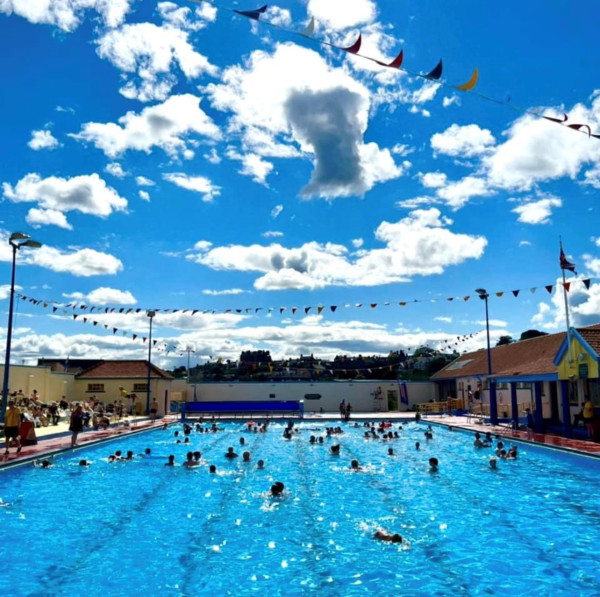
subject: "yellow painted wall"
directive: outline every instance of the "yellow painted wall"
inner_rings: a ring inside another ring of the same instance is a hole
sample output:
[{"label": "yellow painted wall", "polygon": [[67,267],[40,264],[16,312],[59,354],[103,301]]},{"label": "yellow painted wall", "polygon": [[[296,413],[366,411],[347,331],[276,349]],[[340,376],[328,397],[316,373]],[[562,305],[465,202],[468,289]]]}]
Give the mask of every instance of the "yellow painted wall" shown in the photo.
[{"label": "yellow painted wall", "polygon": [[599,377],[598,370],[598,364],[596,361],[596,355],[588,353],[578,340],[578,339],[572,336],[570,345],[571,349],[570,355],[571,359],[569,357],[569,351],[566,351],[561,361],[558,366],[558,378],[561,380],[576,379],[580,379],[580,365],[587,365],[588,372],[587,379],[596,379]]}]

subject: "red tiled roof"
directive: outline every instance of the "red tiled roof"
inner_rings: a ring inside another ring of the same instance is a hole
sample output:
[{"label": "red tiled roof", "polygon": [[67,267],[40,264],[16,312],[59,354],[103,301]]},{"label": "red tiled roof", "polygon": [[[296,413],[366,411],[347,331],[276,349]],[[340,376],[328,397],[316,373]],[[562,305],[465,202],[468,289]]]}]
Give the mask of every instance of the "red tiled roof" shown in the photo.
[{"label": "red tiled roof", "polygon": [[[76,379],[104,379],[127,378],[134,378],[147,379],[148,373],[148,360],[127,360],[125,361],[102,361],[76,375]],[[155,378],[157,377],[169,380],[174,378],[169,374],[151,363],[151,377]]]},{"label": "red tiled roof", "polygon": [[[554,360],[566,336],[566,332],[560,332],[555,334],[546,335],[491,348],[492,372],[494,376],[509,377],[539,375],[557,372]],[[480,375],[486,375],[488,371],[487,356],[487,350],[484,349],[462,355],[432,376],[432,380],[452,379]],[[600,355],[600,323],[583,328],[576,329],[596,353]]]}]

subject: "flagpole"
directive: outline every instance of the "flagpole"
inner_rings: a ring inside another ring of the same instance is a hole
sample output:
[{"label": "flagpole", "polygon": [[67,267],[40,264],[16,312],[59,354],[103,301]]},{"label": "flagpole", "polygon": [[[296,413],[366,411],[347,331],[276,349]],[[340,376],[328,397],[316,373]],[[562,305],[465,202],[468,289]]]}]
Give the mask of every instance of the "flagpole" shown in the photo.
[{"label": "flagpole", "polygon": [[571,332],[570,329],[570,322],[567,293],[566,286],[565,268],[561,266],[563,266],[562,258],[564,254],[562,243],[562,238],[560,237],[560,241],[561,269],[562,275],[562,279],[563,293],[565,308],[565,312],[567,331],[568,353],[568,362],[572,364]]}]

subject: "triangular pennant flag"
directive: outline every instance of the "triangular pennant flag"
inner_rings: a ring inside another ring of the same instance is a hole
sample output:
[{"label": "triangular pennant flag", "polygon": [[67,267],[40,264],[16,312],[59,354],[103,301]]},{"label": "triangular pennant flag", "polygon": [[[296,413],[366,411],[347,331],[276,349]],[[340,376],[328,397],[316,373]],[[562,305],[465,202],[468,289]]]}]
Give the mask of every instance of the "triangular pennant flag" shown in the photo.
[{"label": "triangular pennant flag", "polygon": [[537,289],[537,287],[532,287],[530,290],[532,294],[536,294],[535,293]]},{"label": "triangular pennant flag", "polygon": [[132,337],[133,341],[134,339],[135,341],[138,336],[137,334],[133,334]]},{"label": "triangular pennant flag", "polygon": [[497,297],[501,298],[504,294],[504,291],[500,291],[495,293]]},{"label": "triangular pennant flag", "polygon": [[565,282],[563,285],[565,289],[565,291],[569,292],[570,287],[571,283],[572,282]]},{"label": "triangular pennant flag", "polygon": [[76,320],[78,316],[77,314],[73,314],[73,319]]},{"label": "triangular pennant flag", "polygon": [[87,323],[88,318],[86,317],[83,318],[84,323]]},{"label": "triangular pennant flag", "polygon": [[400,52],[392,62],[388,63],[381,62],[377,60],[375,61],[382,66],[390,67],[391,68],[400,68],[402,64],[403,60],[403,50],[400,51]]},{"label": "triangular pennant flag", "polygon": [[438,64],[437,64],[435,68],[431,70],[428,74],[424,75],[423,76],[428,79],[433,80],[438,80],[441,78],[443,66],[442,60],[441,58]]},{"label": "triangular pennant flag", "polygon": [[466,303],[470,298],[470,296],[466,295],[468,296],[464,296],[463,299]]},{"label": "triangular pennant flag", "polygon": [[512,292],[515,297],[517,297],[520,291],[521,290],[513,290]]},{"label": "triangular pennant flag", "polygon": [[117,328],[113,328],[113,334],[117,334],[115,333],[119,330]]},{"label": "triangular pennant flag", "polygon": [[359,303],[355,304],[355,307],[360,308],[362,307],[362,303]]},{"label": "triangular pennant flag", "polygon": [[310,37],[313,35],[315,26],[315,22],[314,17],[311,17],[311,19],[307,26],[300,34],[306,37]]},{"label": "triangular pennant flag", "polygon": [[123,313],[124,312],[124,308],[120,308],[119,311],[119,313]]},{"label": "triangular pennant flag", "polygon": [[97,321],[93,321],[93,326],[95,326],[99,323]]},{"label": "triangular pennant flag", "polygon": [[375,308],[377,307],[377,303],[372,303],[371,302],[370,307],[374,309]]},{"label": "triangular pennant flag", "polygon": [[134,309],[131,308],[127,309],[126,314],[130,314],[133,310]]},{"label": "triangular pennant flag", "polygon": [[553,285],[546,285],[545,288],[548,292],[550,294],[551,294],[553,289]]},{"label": "triangular pennant flag", "polygon": [[144,343],[146,342],[147,338],[148,337],[143,337],[142,339]]},{"label": "triangular pennant flag", "polygon": [[233,12],[249,18],[253,20],[259,20],[260,15],[265,12],[266,12],[268,5],[264,5],[257,9],[243,11],[234,9]]},{"label": "triangular pennant flag", "polygon": [[281,314],[285,311],[285,308],[279,308],[280,315]]},{"label": "triangular pennant flag", "polygon": [[90,310],[90,312],[93,312],[96,307],[94,306],[92,306]]},{"label": "triangular pennant flag", "polygon": [[192,315],[194,315],[200,310],[193,310],[192,313]]},{"label": "triangular pennant flag", "polygon": [[109,325],[108,327],[108,324],[104,324],[104,328],[107,329],[108,329]]},{"label": "triangular pennant flag", "polygon": [[55,313],[56,312],[58,308],[57,307],[53,307],[53,312]]},{"label": "triangular pennant flag", "polygon": [[337,306],[333,305],[335,306],[330,306],[330,310],[333,312],[335,312],[337,308]]},{"label": "triangular pennant flag", "polygon": [[305,314],[308,314],[309,310],[310,312],[311,307],[305,307],[304,312],[305,310]]},{"label": "triangular pennant flag", "polygon": [[455,299],[453,297],[449,297],[447,300],[450,302],[451,302]]},{"label": "triangular pennant flag", "polygon": [[292,313],[295,314],[297,309],[298,308],[293,307],[292,309]]},{"label": "triangular pennant flag", "polygon": [[583,280],[582,280],[587,290],[588,289],[589,291],[590,283],[590,279],[585,279]]},{"label": "triangular pennant flag", "polygon": [[153,340],[153,346],[155,346],[157,342],[157,340]]},{"label": "triangular pennant flag", "polygon": [[477,83],[478,79],[478,68],[475,68],[473,73],[470,79],[465,83],[461,85],[455,85],[455,88],[465,92],[473,89]]},{"label": "triangular pennant flag", "polygon": [[322,306],[318,306],[317,308],[318,314],[321,314],[322,312],[324,307]]},{"label": "triangular pennant flag", "polygon": [[44,309],[45,308],[49,307],[48,306],[48,305],[45,301],[43,304]]},{"label": "triangular pennant flag", "polygon": [[338,48],[340,49],[347,52],[355,54],[359,52],[361,46],[362,40],[362,36],[359,32],[359,35],[357,39],[351,46],[347,47],[342,47]]},{"label": "triangular pennant flag", "polygon": [[405,302],[400,302],[399,305],[402,306],[406,306],[407,303]]}]

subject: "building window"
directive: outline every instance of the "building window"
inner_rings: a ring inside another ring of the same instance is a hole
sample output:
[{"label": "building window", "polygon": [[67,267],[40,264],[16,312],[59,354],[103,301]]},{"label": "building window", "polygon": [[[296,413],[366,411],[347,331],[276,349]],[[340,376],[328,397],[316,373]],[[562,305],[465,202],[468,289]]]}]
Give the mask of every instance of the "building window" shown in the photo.
[{"label": "building window", "polygon": [[105,392],[104,385],[103,383],[89,383],[87,386],[87,392],[90,393],[101,393]]},{"label": "building window", "polygon": [[133,392],[147,392],[147,383],[134,383],[133,386]]}]

